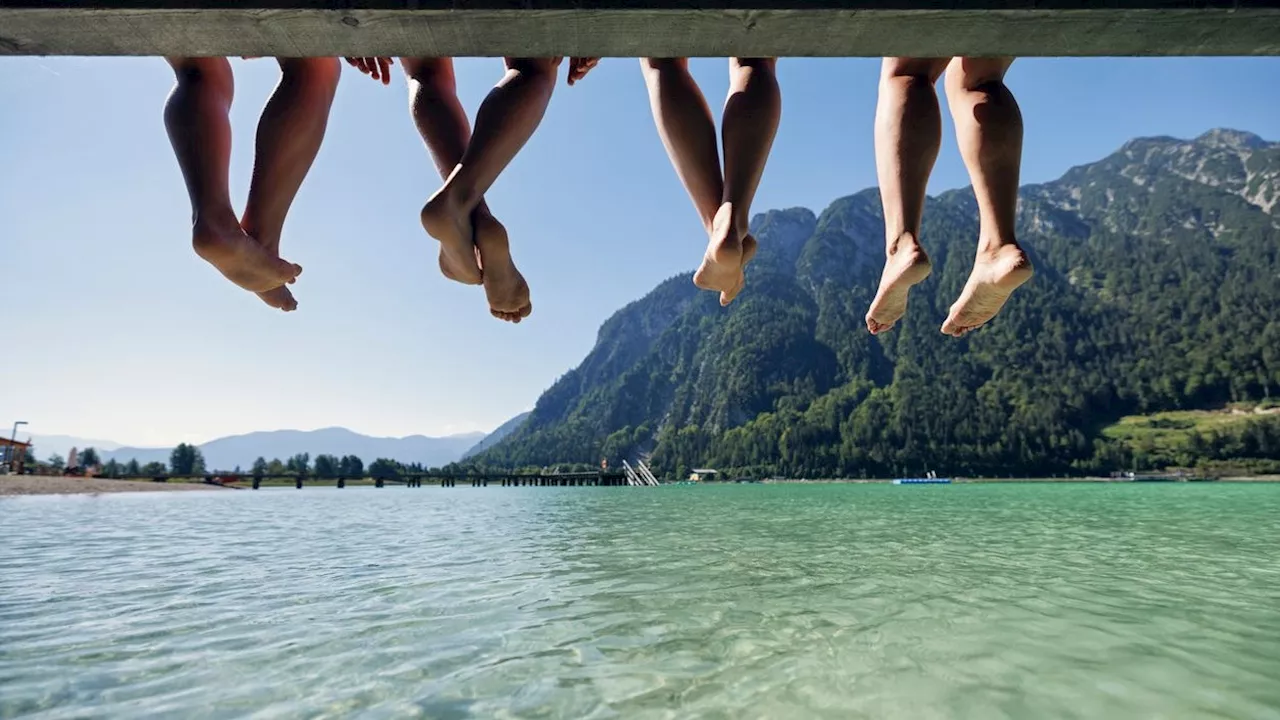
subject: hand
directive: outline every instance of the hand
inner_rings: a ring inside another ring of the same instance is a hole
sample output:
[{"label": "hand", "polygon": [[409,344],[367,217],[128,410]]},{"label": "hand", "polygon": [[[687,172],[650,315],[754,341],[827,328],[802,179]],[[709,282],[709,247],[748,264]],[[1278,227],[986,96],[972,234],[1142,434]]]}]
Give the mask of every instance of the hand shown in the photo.
[{"label": "hand", "polygon": [[568,68],[568,83],[571,87],[578,81],[582,80],[599,62],[600,58],[570,58],[570,62]]},{"label": "hand", "polygon": [[365,74],[370,76],[376,81],[381,81],[383,85],[388,85],[390,81],[390,66],[395,63],[390,57],[346,57],[346,62]]}]

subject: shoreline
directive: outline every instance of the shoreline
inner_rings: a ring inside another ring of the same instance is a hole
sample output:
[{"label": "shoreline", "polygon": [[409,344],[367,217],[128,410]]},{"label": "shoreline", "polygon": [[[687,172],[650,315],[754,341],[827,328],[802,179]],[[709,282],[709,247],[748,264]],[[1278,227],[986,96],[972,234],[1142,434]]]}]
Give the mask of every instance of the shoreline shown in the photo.
[{"label": "shoreline", "polygon": [[[1221,483],[1273,483],[1280,482],[1280,475],[1260,475],[1258,476],[1234,476],[1218,478],[1196,479],[1157,479],[1147,480],[1127,478],[1093,477],[1047,478],[950,478],[949,484],[1008,484],[1012,483],[1105,484],[1198,484]],[[892,478],[859,479],[814,479],[768,478],[754,484],[889,484],[893,482]],[[736,484],[732,481],[710,481],[703,484]]]},{"label": "shoreline", "polygon": [[[147,492],[219,491],[249,489],[238,485],[224,485],[182,481],[156,482],[141,480],[56,476],[0,475],[0,499],[8,497],[64,495],[90,495]],[[949,484],[1004,484],[1025,483],[1048,484],[1207,484],[1230,483],[1280,483],[1280,475],[1230,477],[1208,480],[1170,480],[1140,481],[1124,478],[956,478]],[[813,479],[769,478],[748,484],[781,485],[828,484],[890,484],[893,479]],[[347,487],[374,487],[372,480],[348,481]],[[263,484],[264,488],[293,488],[292,483]],[[740,484],[731,481],[725,482],[710,481],[698,484],[710,486]],[[308,487],[334,487],[328,483],[311,482]]]},{"label": "shoreline", "polygon": [[157,483],[159,482],[61,476],[16,475],[0,476],[0,498],[7,497],[42,495],[88,495],[136,492],[211,491],[226,490],[223,486],[200,483],[174,482]]}]

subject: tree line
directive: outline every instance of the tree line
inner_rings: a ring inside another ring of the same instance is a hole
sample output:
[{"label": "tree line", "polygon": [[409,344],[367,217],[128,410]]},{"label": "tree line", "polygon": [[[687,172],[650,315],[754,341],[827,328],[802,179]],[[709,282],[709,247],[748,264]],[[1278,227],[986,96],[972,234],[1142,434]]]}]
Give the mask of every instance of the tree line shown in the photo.
[{"label": "tree line", "polygon": [[[427,473],[433,471],[418,463],[405,464],[392,459],[378,458],[368,465],[357,455],[319,454],[313,459],[309,453],[298,453],[286,459],[258,457],[246,473],[239,465],[230,470],[209,470],[200,448],[183,442],[171,451],[168,464],[156,461],[143,464],[134,458],[124,463],[113,458],[103,463],[98,452],[93,448],[87,448],[79,453],[79,466],[83,468],[100,468],[99,474],[109,477],[158,476],[192,477],[222,474],[249,475],[258,478],[290,476],[295,477],[325,479],[350,478],[395,479],[405,475]],[[65,467],[64,457],[54,454],[45,463],[50,467],[60,469]],[[34,465],[34,458],[27,461]]]}]

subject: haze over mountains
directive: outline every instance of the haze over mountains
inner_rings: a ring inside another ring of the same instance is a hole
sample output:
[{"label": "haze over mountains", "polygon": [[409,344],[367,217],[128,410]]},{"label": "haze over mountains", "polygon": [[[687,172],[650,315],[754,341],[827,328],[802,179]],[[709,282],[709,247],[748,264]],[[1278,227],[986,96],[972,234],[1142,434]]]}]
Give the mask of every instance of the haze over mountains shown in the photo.
[{"label": "haze over mountains", "polygon": [[[761,247],[740,300],[722,311],[713,294],[697,291],[686,274],[670,279],[602,324],[592,353],[542,395],[529,418],[512,435],[472,459],[472,464],[508,467],[651,457],[655,469],[675,477],[699,466],[794,477],[889,476],[928,470],[967,474],[1094,472],[1143,467],[1150,453],[1111,442],[1101,430],[1126,414],[1221,407],[1228,402],[1265,400],[1280,392],[1280,145],[1246,132],[1219,129],[1192,140],[1158,137],[1132,140],[1106,159],[1071,169],[1057,181],[1021,188],[1019,230],[1038,272],[990,326],[960,341],[941,335],[938,328],[971,269],[978,233],[976,204],[971,188],[947,192],[928,201],[921,238],[935,265],[932,276],[913,291],[906,317],[888,335],[872,337],[863,322],[883,265],[884,229],[878,192],[873,188],[835,201],[819,215],[805,208],[769,211],[752,222]],[[1280,458],[1280,422],[1266,421],[1239,438],[1201,438],[1200,458],[1216,450],[1244,458]]]},{"label": "haze over mountains", "polygon": [[[460,459],[464,453],[486,437],[486,433],[470,433],[437,438],[418,435],[399,438],[383,438],[367,436],[342,428],[328,428],[312,431],[283,430],[251,433],[217,439],[199,446],[209,469],[230,470],[236,467],[249,468],[257,457],[286,459],[299,453],[309,453],[313,459],[317,454],[356,455],[368,463],[378,458],[389,458],[406,464],[419,463],[428,467],[441,466]],[[71,447],[96,447],[104,461],[114,459],[123,463],[136,458],[142,465],[152,461],[168,463],[172,448],[145,448],[123,447],[113,443],[66,436],[43,436],[35,435],[37,457],[42,460],[54,453],[64,456]]]}]

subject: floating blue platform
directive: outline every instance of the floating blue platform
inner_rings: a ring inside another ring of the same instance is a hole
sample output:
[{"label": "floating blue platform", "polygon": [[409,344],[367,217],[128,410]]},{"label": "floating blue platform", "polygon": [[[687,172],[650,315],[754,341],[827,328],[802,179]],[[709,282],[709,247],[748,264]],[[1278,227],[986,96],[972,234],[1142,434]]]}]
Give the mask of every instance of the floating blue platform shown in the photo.
[{"label": "floating blue platform", "polygon": [[950,478],[903,478],[893,480],[893,485],[906,485],[929,484],[951,484]]}]

